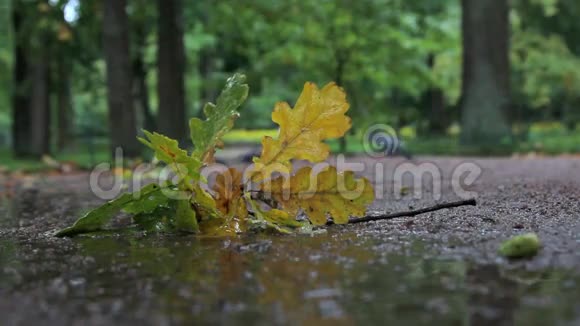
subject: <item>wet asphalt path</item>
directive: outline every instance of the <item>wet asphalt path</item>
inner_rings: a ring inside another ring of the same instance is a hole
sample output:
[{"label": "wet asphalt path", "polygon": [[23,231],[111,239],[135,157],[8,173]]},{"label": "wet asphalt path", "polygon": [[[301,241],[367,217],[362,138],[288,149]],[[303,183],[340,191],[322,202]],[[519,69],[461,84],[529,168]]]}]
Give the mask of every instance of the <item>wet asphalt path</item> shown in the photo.
[{"label": "wet asphalt path", "polygon": [[[89,190],[86,175],[37,178],[17,187],[15,198],[3,200],[0,206],[0,309],[3,325],[56,324],[146,324],[163,325],[199,322],[218,324],[389,324],[506,325],[578,325],[580,321],[580,159],[569,158],[501,159],[420,158],[411,166],[401,159],[353,159],[366,165],[362,173],[373,180],[383,197],[372,205],[369,215],[419,208],[462,198],[451,182],[458,175],[461,188],[477,198],[478,206],[447,209],[410,218],[331,227],[326,232],[309,236],[250,235],[227,239],[169,235],[103,235],[59,240],[52,236],[56,230],[73,222],[82,212],[101,203]],[[496,255],[501,240],[525,232],[537,232],[543,244],[538,256],[527,260],[509,261]],[[408,174],[397,187],[398,171],[413,170],[421,163],[436,174],[440,184],[425,176],[418,188]],[[481,176],[467,186],[458,168],[481,168]]]}]

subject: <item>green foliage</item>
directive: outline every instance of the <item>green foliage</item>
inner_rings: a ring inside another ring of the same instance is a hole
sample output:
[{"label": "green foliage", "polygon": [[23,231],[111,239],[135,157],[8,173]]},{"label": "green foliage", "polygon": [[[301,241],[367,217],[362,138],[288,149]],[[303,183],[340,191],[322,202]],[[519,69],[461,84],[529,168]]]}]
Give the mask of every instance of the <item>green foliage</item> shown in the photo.
[{"label": "green foliage", "polygon": [[[321,83],[334,79],[350,93],[351,110],[356,132],[377,121],[399,127],[413,125],[421,137],[431,117],[429,91],[433,88],[443,91],[445,105],[444,114],[452,125],[459,117],[457,107],[461,89],[461,1],[430,1],[374,0],[350,1],[257,0],[249,1],[223,0],[216,4],[202,1],[183,1],[184,44],[186,51],[186,103],[189,114],[201,118],[193,123],[198,127],[203,115],[203,104],[217,95],[223,78],[238,70],[246,71],[253,88],[252,95],[236,125],[247,129],[275,127],[268,115],[277,100],[288,100],[305,79]],[[102,8],[99,0],[78,0],[78,18],[73,22],[63,23],[65,1],[48,1],[50,7],[40,10],[35,1],[5,1],[0,4],[0,78],[0,146],[9,141],[12,51],[15,42],[28,45],[32,56],[45,55],[35,50],[39,35],[47,34],[51,40],[58,40],[60,30],[68,30],[70,38],[65,42],[52,42],[50,59],[63,58],[70,63],[74,134],[105,141],[108,130],[104,63],[101,50]],[[575,0],[510,0],[512,84],[513,104],[509,117],[523,124],[539,120],[566,120],[569,126],[580,119],[580,43],[576,40],[580,32],[580,2]],[[156,43],[156,2],[136,0],[128,3],[132,59],[140,55],[143,59],[150,110],[154,115],[157,110]],[[26,26],[18,36],[11,33],[11,7],[15,4],[22,5],[27,14]],[[205,130],[197,134],[195,151],[215,146],[210,137],[216,130]],[[140,110],[137,121],[144,121]],[[57,119],[52,120],[54,131]],[[200,161],[206,158],[195,154]]]},{"label": "green foliage", "polygon": [[10,27],[11,17],[10,13],[12,9],[11,1],[5,1],[0,4],[0,146],[7,142],[6,141],[8,137],[8,130],[10,130],[10,123],[8,116],[10,104],[11,86],[10,76],[12,75],[12,54],[13,50],[12,46],[13,42],[13,34]]},{"label": "green foliage", "polygon": [[259,144],[263,136],[275,137],[278,133],[278,129],[254,129],[250,130],[242,129],[235,129],[230,132],[223,137],[224,142],[229,143],[234,143],[238,142],[247,143],[254,143]]},{"label": "green foliage", "polygon": [[522,93],[533,108],[545,107],[551,104],[557,96],[569,99],[575,99],[580,92],[580,58],[572,54],[560,36],[545,36],[529,30],[516,29],[512,49],[511,58],[517,78],[516,90]]},{"label": "green foliage", "polygon": [[[417,104],[423,92],[433,85],[453,89],[448,92],[457,98],[460,65],[456,57],[460,53],[459,22],[460,13],[458,3],[448,2],[442,4],[401,1],[368,0],[364,1],[275,1],[257,0],[249,4],[236,1],[223,1],[213,9],[220,19],[214,23],[210,19],[206,31],[223,36],[224,65],[228,65],[229,58],[236,58],[235,66],[248,71],[253,84],[258,85],[250,101],[248,112],[239,122],[243,127],[267,128],[272,125],[263,118],[277,99],[288,99],[289,91],[300,86],[303,80],[314,80],[320,82],[335,80],[351,94],[351,115],[357,118],[355,124],[365,117],[371,117],[381,113],[392,116],[408,115],[409,107]],[[436,73],[430,66],[428,60],[430,54],[446,56],[453,70],[440,65]],[[404,103],[393,99],[405,97]]]}]

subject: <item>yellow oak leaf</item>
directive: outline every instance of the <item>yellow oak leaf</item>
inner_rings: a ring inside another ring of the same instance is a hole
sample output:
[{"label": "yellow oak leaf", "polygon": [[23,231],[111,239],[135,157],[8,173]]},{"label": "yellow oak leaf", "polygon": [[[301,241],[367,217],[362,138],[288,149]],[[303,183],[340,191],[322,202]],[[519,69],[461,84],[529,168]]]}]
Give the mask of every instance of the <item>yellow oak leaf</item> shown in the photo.
[{"label": "yellow oak leaf", "polygon": [[351,119],[345,115],[349,107],[345,92],[334,83],[330,83],[320,89],[313,83],[307,82],[293,109],[285,102],[277,102],[271,119],[280,126],[277,140],[265,135],[262,141],[262,152],[260,158],[254,158],[255,166],[253,170],[252,181],[259,181],[270,177],[273,172],[291,172],[291,159],[307,160],[311,162],[321,162],[329,156],[329,147],[323,140],[342,137],[351,127]]},{"label": "yellow oak leaf", "polygon": [[271,209],[269,210],[261,210],[259,214],[262,214],[263,218],[269,222],[274,223],[278,225],[293,227],[299,227],[302,225],[298,222],[294,216],[290,216],[287,212],[281,210],[275,209]]},{"label": "yellow oak leaf", "polygon": [[359,217],[365,215],[366,207],[374,201],[374,191],[369,181],[364,178],[356,179],[352,171],[337,172],[336,168],[331,166],[317,174],[313,172],[311,167],[305,167],[298,170],[296,174],[287,179],[281,176],[262,184],[260,189],[267,197],[268,193],[286,211],[292,215],[296,215],[301,210],[306,214],[311,222],[316,225],[324,225],[327,221],[327,214],[333,219],[334,223],[341,224],[348,223],[349,217]]},{"label": "yellow oak leaf", "polygon": [[248,213],[245,201],[243,197],[243,174],[235,168],[230,168],[222,173],[217,175],[215,183],[212,188],[217,194],[216,203],[217,209],[227,217],[235,216],[241,219],[246,218]]},{"label": "yellow oak leaf", "polygon": [[247,200],[250,206],[255,217],[264,222],[265,222],[266,227],[270,228],[280,233],[285,234],[290,234],[292,230],[301,227],[303,224],[297,221],[295,216],[290,216],[287,212],[277,209],[273,209],[265,210],[255,201],[247,194]]},{"label": "yellow oak leaf", "polygon": [[[231,236],[247,231],[247,222],[248,212],[243,192],[242,184],[243,176],[241,172],[234,168],[230,168],[222,173],[218,174],[215,183],[211,188],[215,193],[215,197],[214,206],[217,210],[217,214],[200,224],[201,232],[206,235],[219,236]],[[212,197],[212,201],[208,200],[206,201],[211,204],[214,199]]]}]

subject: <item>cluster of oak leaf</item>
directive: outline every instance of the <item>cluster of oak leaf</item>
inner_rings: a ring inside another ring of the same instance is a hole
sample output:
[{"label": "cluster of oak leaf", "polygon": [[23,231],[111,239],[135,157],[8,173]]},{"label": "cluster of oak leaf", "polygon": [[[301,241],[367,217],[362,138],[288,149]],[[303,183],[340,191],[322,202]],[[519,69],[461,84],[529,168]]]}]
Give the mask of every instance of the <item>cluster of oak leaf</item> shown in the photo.
[{"label": "cluster of oak leaf", "polygon": [[[211,235],[229,235],[244,232],[251,228],[273,229],[286,233],[301,228],[327,224],[329,216],[337,224],[348,223],[350,217],[362,216],[374,198],[373,188],[367,179],[357,178],[352,171],[339,171],[331,165],[316,174],[311,167],[302,167],[290,175],[293,160],[304,160],[314,163],[322,162],[328,158],[331,148],[323,141],[342,137],[351,128],[351,119],[345,115],[349,107],[344,91],[333,82],[320,89],[313,83],[307,82],[294,107],[285,102],[276,103],[271,119],[280,126],[278,138],[263,137],[261,155],[254,158],[254,164],[243,174],[232,167],[217,175],[211,187],[200,173],[202,168],[213,163],[216,149],[224,147],[221,139],[233,126],[239,115],[237,111],[247,97],[248,89],[243,75],[237,74],[230,78],[215,104],[209,103],[204,107],[205,121],[193,117],[190,121],[191,138],[195,149],[191,155],[179,147],[177,141],[156,133],[144,132],[146,138],[139,138],[142,143],[154,150],[156,157],[171,167],[178,178],[176,183],[160,185],[144,198],[138,198],[132,201],[127,197],[117,205],[114,200],[84,216],[71,227],[61,231],[58,235],[69,235],[97,230],[108,217],[103,218],[103,214],[121,210],[133,214],[135,222],[150,221],[160,230],[159,223],[171,223],[173,229]],[[187,194],[183,200],[170,201],[151,194],[163,191],[181,191]],[[307,219],[297,220],[302,211]]]}]

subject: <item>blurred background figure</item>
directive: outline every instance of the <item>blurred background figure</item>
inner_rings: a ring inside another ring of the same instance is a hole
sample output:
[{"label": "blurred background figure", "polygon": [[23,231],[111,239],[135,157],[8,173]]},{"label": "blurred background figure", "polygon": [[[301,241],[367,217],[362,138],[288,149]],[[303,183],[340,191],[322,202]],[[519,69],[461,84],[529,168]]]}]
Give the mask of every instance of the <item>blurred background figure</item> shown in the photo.
[{"label": "blurred background figure", "polygon": [[580,41],[580,2],[576,0],[460,0],[438,1],[375,0],[348,1],[278,0],[224,1],[144,0],[7,0],[0,2],[0,170],[46,168],[45,162],[74,162],[73,166],[86,167],[109,160],[115,148],[122,147],[126,156],[140,157],[142,148],[135,137],[142,129],[158,131],[188,144],[187,120],[200,115],[204,103],[214,100],[228,75],[240,71],[246,74],[252,91],[233,132],[225,140],[254,150],[264,134],[275,135],[277,126],[271,122],[271,111],[276,101],[294,101],[306,80],[322,84],[333,80],[347,91],[354,128],[344,140],[329,143],[335,152],[364,153],[365,134],[376,123],[392,126],[403,144],[404,154],[445,154],[510,155],[514,153],[537,153],[556,154],[580,152]]}]

